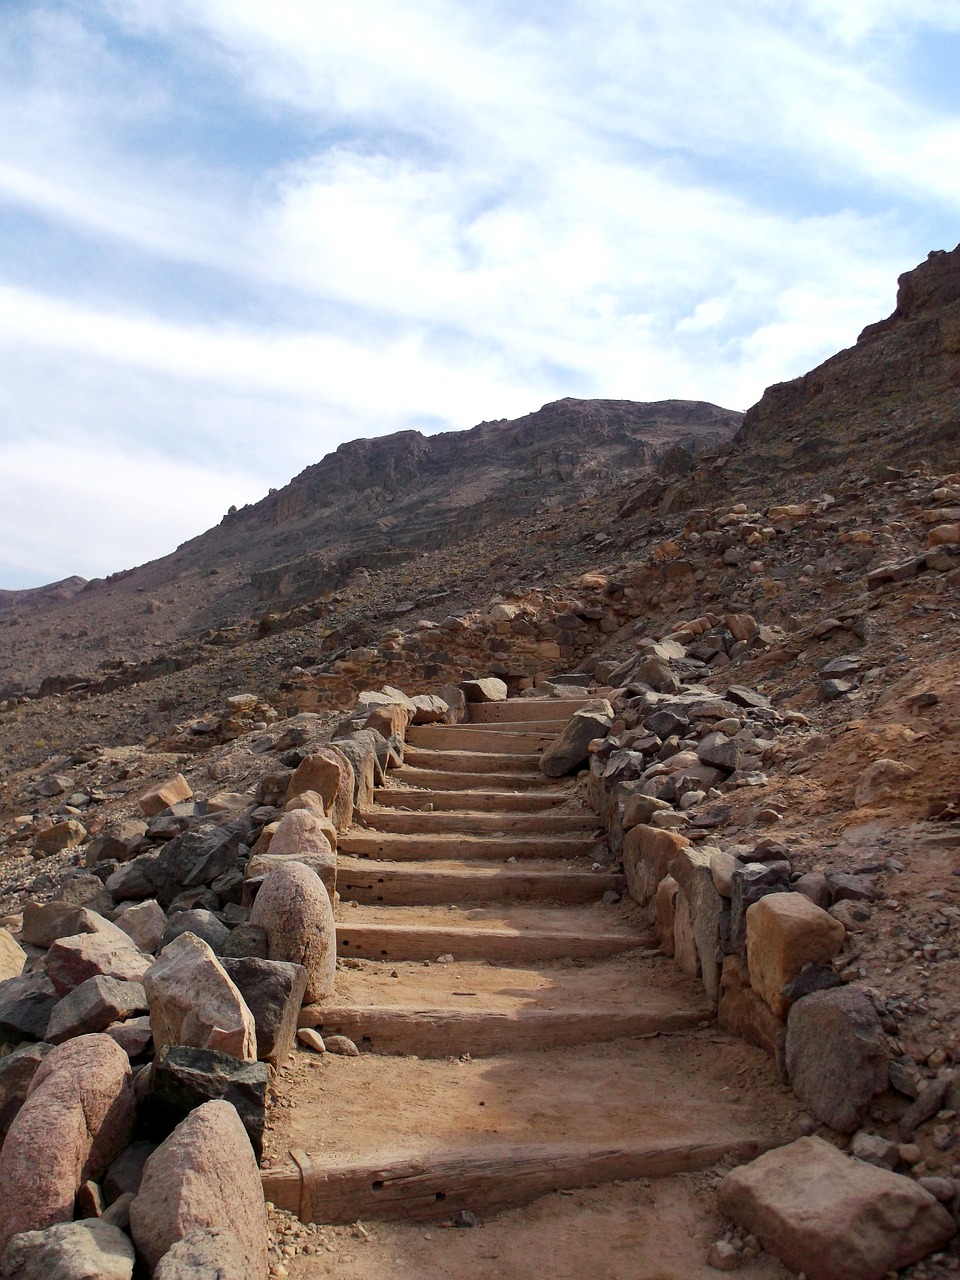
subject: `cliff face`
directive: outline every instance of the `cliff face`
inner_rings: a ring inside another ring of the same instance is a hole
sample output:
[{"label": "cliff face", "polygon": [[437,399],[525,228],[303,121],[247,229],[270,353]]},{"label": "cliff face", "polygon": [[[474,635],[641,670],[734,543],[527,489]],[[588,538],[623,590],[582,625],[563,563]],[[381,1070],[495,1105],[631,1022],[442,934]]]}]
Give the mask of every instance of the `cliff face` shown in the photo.
[{"label": "cliff face", "polygon": [[758,477],[785,469],[805,473],[829,472],[852,458],[870,467],[915,465],[924,461],[939,469],[960,464],[960,247],[950,252],[934,251],[923,264],[899,277],[896,310],[887,318],[864,329],[855,346],[840,352],[800,378],[770,387],[757,404],[748,410],[736,439],[727,473],[731,479]]},{"label": "cliff face", "polygon": [[416,431],[348,442],[258,503],[226,515],[220,524],[158,561],[62,592],[45,587],[32,593],[28,610],[20,593],[0,594],[0,694],[37,685],[43,677],[89,678],[109,661],[141,663],[186,637],[316,598],[339,588],[360,568],[374,573],[536,512],[549,513],[648,473],[667,456],[694,455],[729,441],[743,420],[740,413],[697,402],[669,401],[646,404],[628,401],[564,399],[514,421],[487,422],[467,431],[426,436]]}]

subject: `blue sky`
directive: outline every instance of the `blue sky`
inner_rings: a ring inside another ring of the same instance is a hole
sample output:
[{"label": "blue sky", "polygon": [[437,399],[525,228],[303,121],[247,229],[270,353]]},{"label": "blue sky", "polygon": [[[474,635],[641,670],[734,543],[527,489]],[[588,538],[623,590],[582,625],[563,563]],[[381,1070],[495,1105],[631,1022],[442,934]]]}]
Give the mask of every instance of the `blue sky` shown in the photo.
[{"label": "blue sky", "polygon": [[347,439],[407,428],[450,429],[523,413],[566,395],[638,399],[697,398],[746,409],[768,384],[803,373],[893,308],[897,274],[960,240],[960,95],[957,88],[960,10],[953,0],[622,0],[405,0],[282,0],[3,0],[0,24],[0,587],[31,586],[75,573],[94,577],[159,556],[217,521],[229,505],[254,501]]}]

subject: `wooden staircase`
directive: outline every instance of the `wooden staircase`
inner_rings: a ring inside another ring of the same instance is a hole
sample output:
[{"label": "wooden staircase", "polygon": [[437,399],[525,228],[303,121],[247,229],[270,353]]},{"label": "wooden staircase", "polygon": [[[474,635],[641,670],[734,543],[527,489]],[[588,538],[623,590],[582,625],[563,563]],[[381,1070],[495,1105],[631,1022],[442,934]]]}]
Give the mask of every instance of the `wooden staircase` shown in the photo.
[{"label": "wooden staircase", "polygon": [[[292,1154],[286,1167],[263,1173],[267,1198],[311,1221],[334,1223],[381,1218],[448,1218],[460,1209],[484,1214],[525,1203],[551,1190],[693,1170],[731,1154],[747,1159],[776,1140],[732,1100],[720,1066],[694,1047],[713,1018],[700,989],[648,946],[647,925],[635,905],[620,896],[625,884],[572,780],[551,782],[538,769],[539,756],[583,700],[553,698],[475,705],[468,725],[415,727],[409,730],[405,761],[339,844],[337,952],[351,963],[338,972],[336,1000],[302,1010],[301,1025],[351,1037],[362,1050],[360,1059],[317,1057],[279,1123],[278,1139]],[[331,1118],[323,1134],[310,1129],[317,1113]]]}]

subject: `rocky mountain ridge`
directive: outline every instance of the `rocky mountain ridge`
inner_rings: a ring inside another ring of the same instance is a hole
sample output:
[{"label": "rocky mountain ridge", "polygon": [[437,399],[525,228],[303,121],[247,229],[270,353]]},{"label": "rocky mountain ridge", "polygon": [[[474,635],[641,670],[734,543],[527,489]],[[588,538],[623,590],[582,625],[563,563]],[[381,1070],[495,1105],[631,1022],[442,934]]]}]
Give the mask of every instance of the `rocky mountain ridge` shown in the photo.
[{"label": "rocky mountain ridge", "polygon": [[186,639],[333,592],[356,572],[386,569],[531,514],[558,509],[651,470],[671,453],[692,456],[728,441],[740,423],[741,413],[685,400],[643,404],[626,401],[564,399],[513,422],[483,423],[468,431],[425,436],[415,431],[347,443],[256,504],[229,512],[219,525],[155,562],[87,583],[73,579],[28,593],[0,593],[0,697],[35,689],[49,676],[55,689],[106,675],[119,664],[142,664]]}]

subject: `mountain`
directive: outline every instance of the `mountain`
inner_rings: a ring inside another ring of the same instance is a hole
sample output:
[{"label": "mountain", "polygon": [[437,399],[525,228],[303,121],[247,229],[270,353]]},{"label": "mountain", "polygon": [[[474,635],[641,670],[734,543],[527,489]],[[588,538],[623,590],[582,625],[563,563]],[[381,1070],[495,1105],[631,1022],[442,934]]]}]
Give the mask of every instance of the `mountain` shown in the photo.
[{"label": "mountain", "polygon": [[470,430],[426,436],[416,430],[349,442],[259,502],[228,513],[219,525],[158,560],[84,584],[74,593],[62,585],[0,595],[0,626],[6,630],[0,658],[0,698],[38,685],[47,677],[50,691],[132,664],[143,663],[190,637],[243,623],[259,614],[321,597],[344,585],[356,570],[382,570],[537,512],[559,509],[647,473],[679,451],[686,458],[729,441],[741,423],[742,413],[683,399],[652,403],[567,398],[513,421],[485,422]]}]

